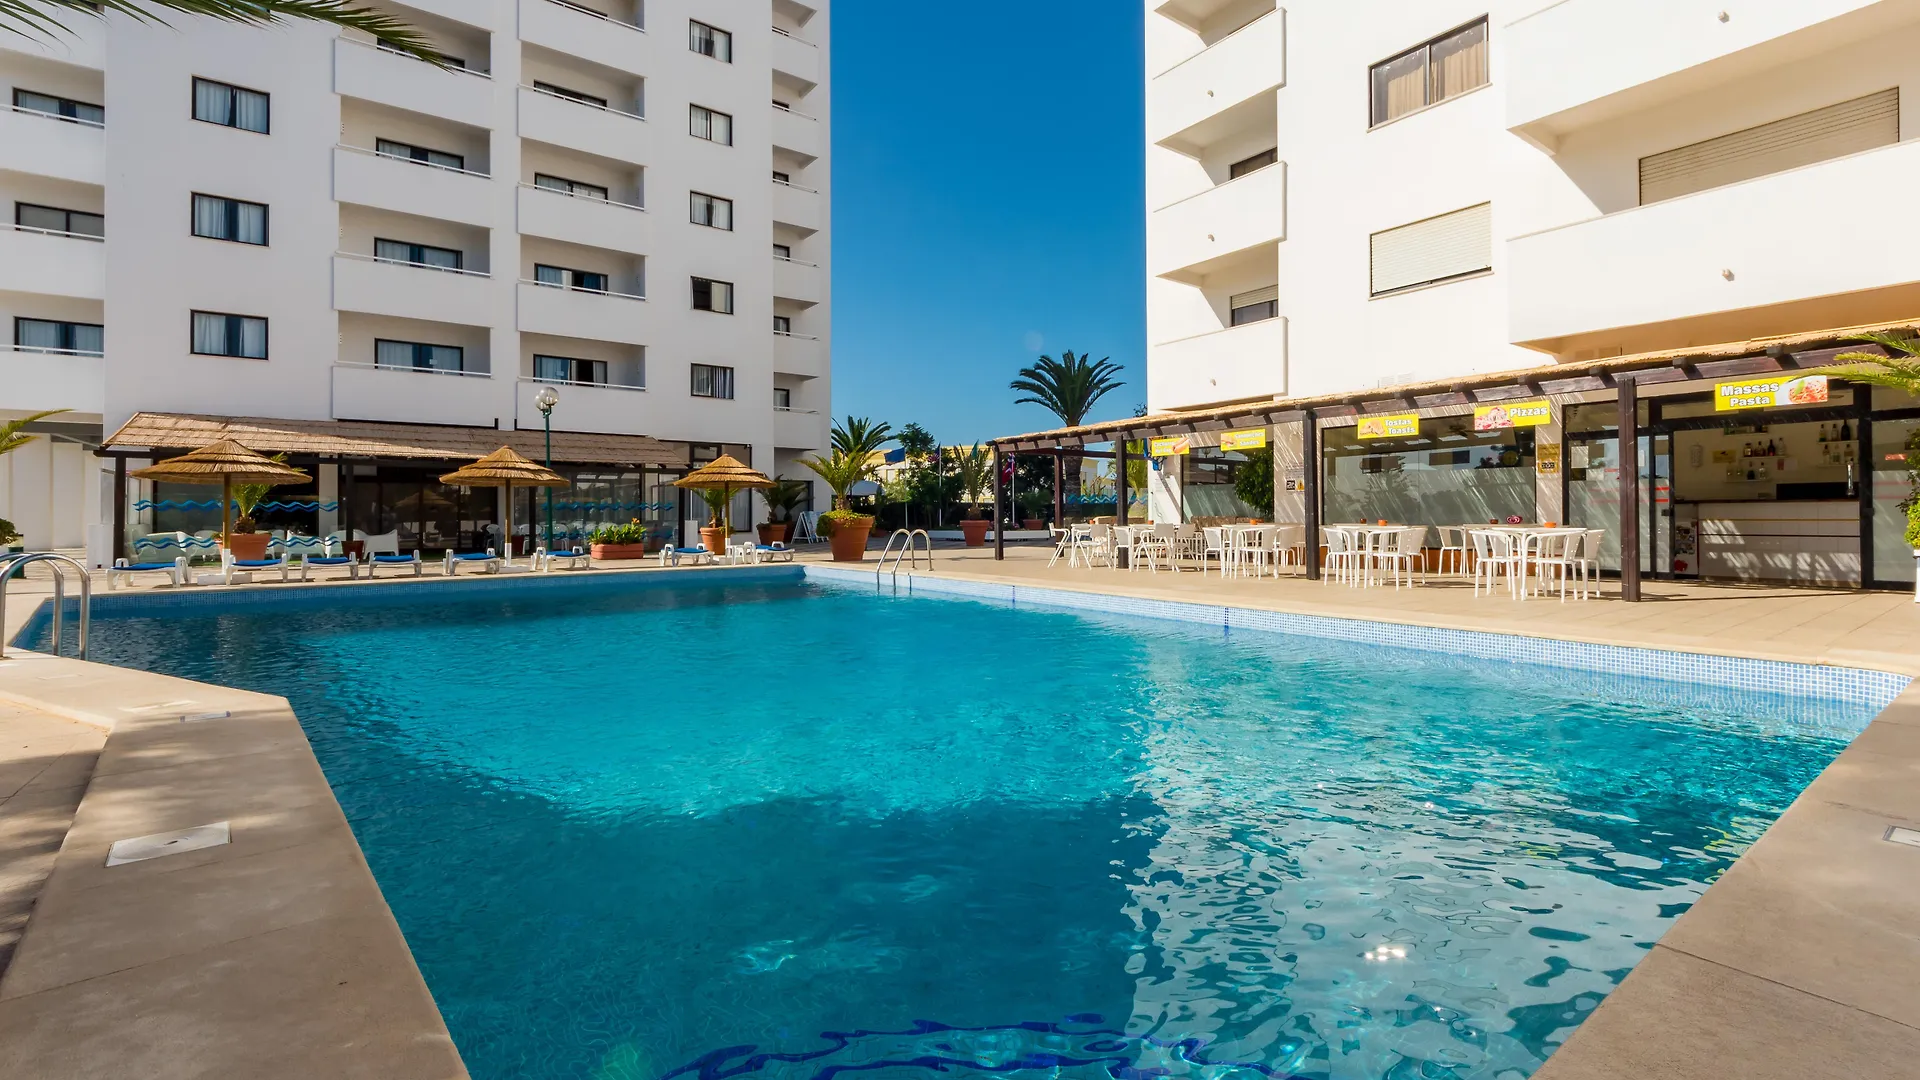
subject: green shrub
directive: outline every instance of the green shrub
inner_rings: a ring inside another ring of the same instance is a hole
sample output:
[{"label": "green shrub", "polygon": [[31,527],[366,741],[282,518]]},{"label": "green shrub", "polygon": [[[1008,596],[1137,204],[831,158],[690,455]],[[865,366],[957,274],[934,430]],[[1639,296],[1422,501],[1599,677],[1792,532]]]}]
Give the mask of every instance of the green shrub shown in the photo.
[{"label": "green shrub", "polygon": [[590,533],[588,538],[590,543],[605,545],[630,545],[644,543],[648,532],[647,527],[635,519],[627,524],[607,525],[601,526]]}]

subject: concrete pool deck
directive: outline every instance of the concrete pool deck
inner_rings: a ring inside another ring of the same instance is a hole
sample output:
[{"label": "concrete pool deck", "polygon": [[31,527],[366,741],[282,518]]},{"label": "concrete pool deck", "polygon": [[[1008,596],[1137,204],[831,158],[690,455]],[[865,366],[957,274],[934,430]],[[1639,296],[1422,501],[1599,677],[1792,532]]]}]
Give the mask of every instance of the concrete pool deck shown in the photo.
[{"label": "concrete pool deck", "polygon": [[[0,662],[0,748],[21,744],[13,759],[0,752],[0,853],[34,849],[45,886],[0,879],[0,931],[19,894],[39,892],[16,956],[0,981],[0,1045],[35,1078],[115,1075],[464,1076],[457,1053],[285,700],[75,661],[26,656]],[[1706,1078],[1908,1078],[1920,1056],[1920,849],[1886,842],[1889,826],[1920,829],[1920,688],[1910,688],[1868,727],[1651,952],[1536,1075],[1543,1080]],[[1401,590],[1046,566],[1045,549],[1011,547],[1003,563],[986,551],[942,547],[935,576],[1459,629],[1920,674],[1920,610],[1910,595],[1651,583],[1648,602],[1477,599],[1459,584]],[[102,866],[111,840],[231,820],[233,844],[120,867]],[[6,634],[23,625],[44,580],[15,583]],[[59,823],[62,800],[78,796],[70,830]],[[64,833],[48,871],[46,847],[53,831]],[[231,716],[187,722],[180,717],[223,711]]]}]

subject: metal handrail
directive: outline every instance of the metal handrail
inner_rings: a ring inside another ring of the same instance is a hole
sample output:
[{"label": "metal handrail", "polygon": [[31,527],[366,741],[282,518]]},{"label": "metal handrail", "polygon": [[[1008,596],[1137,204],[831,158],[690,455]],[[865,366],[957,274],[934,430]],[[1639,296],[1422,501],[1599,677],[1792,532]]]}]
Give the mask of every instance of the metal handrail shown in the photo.
[{"label": "metal handrail", "polygon": [[78,573],[80,584],[80,608],[77,659],[87,660],[90,629],[91,580],[85,565],[72,557],[50,552],[33,553],[11,553],[0,557],[0,659],[5,659],[5,604],[7,585],[19,570],[34,562],[46,561],[52,564],[55,573],[51,625],[54,656],[61,655],[65,591],[65,570],[62,564],[70,566]]},{"label": "metal handrail", "polygon": [[876,569],[876,584],[882,573],[886,572],[886,561],[889,555],[893,554],[895,542],[904,537],[906,542],[899,554],[894,556],[894,568],[892,572],[896,580],[903,561],[907,562],[907,568],[910,572],[918,569],[919,548],[915,544],[916,537],[926,542],[927,570],[933,572],[933,552],[930,535],[924,528],[911,530],[903,528],[893,531],[888,540]]}]

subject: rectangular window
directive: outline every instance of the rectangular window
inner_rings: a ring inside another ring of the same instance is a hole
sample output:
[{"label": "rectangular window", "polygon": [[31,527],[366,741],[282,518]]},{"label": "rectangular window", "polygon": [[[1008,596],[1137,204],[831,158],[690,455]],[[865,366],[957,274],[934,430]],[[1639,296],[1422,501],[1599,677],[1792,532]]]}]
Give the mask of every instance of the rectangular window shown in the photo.
[{"label": "rectangular window", "polygon": [[697,192],[690,192],[690,219],[692,223],[729,231],[733,230],[733,204],[732,200]]},{"label": "rectangular window", "polygon": [[771,173],[773,182],[780,184],[787,185],[791,185],[791,177],[789,173],[783,171],[775,170]]},{"label": "rectangular window", "polygon": [[1277,163],[1277,148],[1264,151],[1233,163],[1229,170],[1229,179],[1235,179]]},{"label": "rectangular window", "polygon": [[103,327],[99,325],[16,317],[14,321],[14,344],[20,351],[72,353],[95,356],[103,355]]},{"label": "rectangular window", "polygon": [[192,315],[191,351],[196,354],[259,359],[266,359],[268,354],[268,321],[264,318],[196,311]]},{"label": "rectangular window", "polygon": [[561,192],[578,197],[608,200],[611,196],[608,188],[545,174],[536,173],[534,181],[536,187]]},{"label": "rectangular window", "polygon": [[604,98],[541,81],[536,80],[533,85],[535,89],[557,96],[603,108],[608,107],[608,100]]},{"label": "rectangular window", "polygon": [[695,277],[692,280],[692,305],[693,309],[720,313],[733,314],[733,283]]},{"label": "rectangular window", "polygon": [[792,406],[791,399],[791,389],[783,387],[774,387],[774,407],[778,410],[790,410]]},{"label": "rectangular window", "polygon": [[536,354],[533,358],[535,378],[543,380],[603,385],[608,382],[608,366],[607,361]]},{"label": "rectangular window", "polygon": [[1485,272],[1491,269],[1492,239],[1491,203],[1485,203],[1371,235],[1371,291],[1374,296]]},{"label": "rectangular window", "polygon": [[376,152],[381,155],[409,160],[418,163],[465,171],[465,156],[415,146],[387,139],[376,139]]},{"label": "rectangular window", "polygon": [[1374,127],[1487,84],[1488,80],[1488,21],[1483,18],[1371,67],[1371,122]]},{"label": "rectangular window", "polygon": [[375,245],[375,256],[378,261],[400,263],[451,270],[463,270],[463,251],[428,245],[376,238]]},{"label": "rectangular window", "polygon": [[104,107],[74,100],[15,88],[13,92],[13,105],[18,109],[42,114],[46,116],[100,125],[104,124]]},{"label": "rectangular window", "polygon": [[1235,326],[1277,318],[1277,285],[1230,296],[1231,325]]},{"label": "rectangular window", "polygon": [[194,194],[192,198],[192,235],[200,237],[263,246],[268,245],[268,209],[265,205],[222,197]]},{"label": "rectangular window", "polygon": [[725,145],[732,145],[732,119],[731,115],[696,105],[690,105],[690,135]]},{"label": "rectangular window", "polygon": [[693,396],[726,399],[734,398],[734,368],[702,364],[692,364],[691,369],[691,392]]},{"label": "rectangular window", "polygon": [[1644,205],[1824,161],[1900,141],[1898,87],[1643,158],[1639,161],[1640,201]]},{"label": "rectangular window", "polygon": [[792,250],[789,244],[774,243],[772,247],[774,259],[784,261],[792,261]]},{"label": "rectangular window", "polygon": [[790,316],[776,315],[773,318],[773,329],[776,334],[787,335],[792,335],[792,321]]},{"label": "rectangular window", "polygon": [[419,370],[458,372],[464,371],[464,351],[462,347],[379,339],[375,343],[375,365],[380,367],[409,368]]},{"label": "rectangular window", "polygon": [[100,214],[70,210],[21,202],[16,202],[16,224],[23,228],[94,237],[104,237],[104,218]]},{"label": "rectangular window", "polygon": [[792,108],[791,104],[777,99],[771,99],[772,107],[778,110],[791,112]]},{"label": "rectangular window", "polygon": [[543,264],[535,264],[535,281],[541,284],[560,288],[607,293],[609,286],[609,279],[607,274],[573,269]]},{"label": "rectangular window", "polygon": [[268,94],[196,77],[192,80],[193,94],[193,118],[198,121],[260,133],[269,133],[270,98]]},{"label": "rectangular window", "polygon": [[692,51],[725,63],[732,63],[731,33],[700,22],[690,20],[690,47]]}]

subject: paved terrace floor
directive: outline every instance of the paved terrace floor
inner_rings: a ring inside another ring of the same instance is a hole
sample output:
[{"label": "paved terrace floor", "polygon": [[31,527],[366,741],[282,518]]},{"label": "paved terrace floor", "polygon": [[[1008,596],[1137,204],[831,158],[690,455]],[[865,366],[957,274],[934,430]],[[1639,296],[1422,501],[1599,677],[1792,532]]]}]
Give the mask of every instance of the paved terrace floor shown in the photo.
[{"label": "paved terrace floor", "polygon": [[[0,990],[0,1042],[25,1054],[36,1077],[101,1076],[135,1061],[142,1076],[200,1076],[209,1060],[230,1076],[271,1061],[286,1075],[457,1076],[463,1073],[413,966],[283,700],[66,661],[0,662],[0,720],[0,957],[36,893],[45,891]],[[1920,829],[1920,687],[1886,710],[1685,916],[1538,1074],[1536,1080],[1824,1080],[1912,1080],[1920,1066],[1920,849],[1884,842],[1889,825]],[[1049,566],[1045,547],[1011,546],[1002,562],[987,550],[940,546],[936,574],[1029,585],[1623,645],[1876,668],[1920,676],[1920,608],[1908,594],[1649,582],[1644,603],[1621,603],[1615,582],[1591,601],[1474,596],[1466,583],[1439,579],[1419,588],[1355,590],[1331,583]],[[217,813],[234,817],[235,845],[211,857],[171,856],[116,884],[99,869],[108,839],[201,823]],[[185,725],[171,717],[144,717],[99,731],[130,700],[232,707],[232,721]],[[222,806],[167,781],[177,760],[218,773]],[[4,631],[11,635],[49,584],[36,567],[33,579],[14,583]],[[264,750],[286,755],[286,782],[261,785],[254,768]],[[309,928],[346,927],[359,936],[328,950]],[[284,845],[286,865],[249,876],[246,867]],[[259,845],[241,846],[242,825],[267,828]],[[208,905],[245,917],[207,917]],[[652,563],[621,572],[667,573]]]}]

